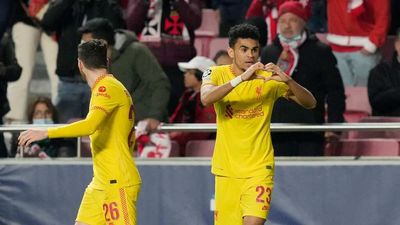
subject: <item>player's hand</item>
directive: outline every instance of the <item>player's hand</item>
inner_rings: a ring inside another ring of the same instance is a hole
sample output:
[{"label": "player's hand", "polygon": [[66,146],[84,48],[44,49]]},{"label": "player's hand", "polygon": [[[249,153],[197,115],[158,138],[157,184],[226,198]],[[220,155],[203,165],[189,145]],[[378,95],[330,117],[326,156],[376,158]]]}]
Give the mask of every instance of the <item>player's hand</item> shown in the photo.
[{"label": "player's hand", "polygon": [[272,63],[269,63],[264,66],[264,70],[271,72],[272,72],[272,76],[268,77],[266,77],[266,81],[272,80],[276,80],[277,81],[286,83],[292,79],[292,78],[282,71],[279,66],[276,65]]},{"label": "player's hand", "polygon": [[257,62],[251,66],[241,75],[241,79],[244,81],[246,81],[254,79],[260,79],[265,80],[266,78],[265,76],[257,75],[255,72],[258,70],[264,70],[264,66],[261,62]]},{"label": "player's hand", "polygon": [[325,140],[330,143],[335,143],[339,142],[340,138],[340,136],[334,132],[328,131],[326,131],[324,135],[325,136]]},{"label": "player's hand", "polygon": [[48,133],[47,130],[42,130],[34,129],[36,130],[31,129],[33,130],[29,130],[22,132],[18,138],[18,144],[21,146],[27,146],[31,144],[33,142],[38,141],[44,139],[48,137]]},{"label": "player's hand", "polygon": [[360,53],[366,56],[373,54],[374,53],[370,52],[364,48],[360,50]]},{"label": "player's hand", "polygon": [[160,121],[156,119],[152,118],[148,118],[144,120],[148,121],[147,122],[146,132],[147,130],[150,134],[151,133],[155,131],[158,130],[158,129],[160,125]]}]

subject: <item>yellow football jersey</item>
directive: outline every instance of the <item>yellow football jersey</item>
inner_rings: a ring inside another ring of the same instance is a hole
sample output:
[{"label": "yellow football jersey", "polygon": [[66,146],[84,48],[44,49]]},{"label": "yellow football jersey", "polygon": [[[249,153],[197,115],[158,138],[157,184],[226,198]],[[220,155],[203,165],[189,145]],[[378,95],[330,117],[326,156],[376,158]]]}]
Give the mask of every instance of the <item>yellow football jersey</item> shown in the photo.
[{"label": "yellow football jersey", "polygon": [[[216,175],[239,178],[253,177],[273,171],[274,161],[274,155],[270,135],[270,123],[272,111],[275,100],[286,94],[288,90],[288,86],[284,82],[271,81],[265,82],[259,79],[249,81],[245,81],[238,85],[228,94],[222,99],[215,103],[214,106],[217,117],[217,134],[215,148],[212,161],[212,173]],[[219,86],[231,81],[236,76],[231,72],[230,65],[225,65],[211,68],[203,74],[203,85],[208,84]],[[271,76],[271,72],[257,71],[258,75]]]},{"label": "yellow football jersey", "polygon": [[135,137],[134,132],[134,117],[132,100],[128,92],[120,82],[111,75],[105,75],[98,78],[92,89],[89,112],[85,119],[62,127],[48,129],[48,134],[50,138],[66,137],[74,137],[90,135],[92,152],[94,177],[89,186],[96,189],[104,189],[111,184],[119,186],[129,186],[141,183],[141,179],[139,173],[133,160],[132,151],[134,144]]}]

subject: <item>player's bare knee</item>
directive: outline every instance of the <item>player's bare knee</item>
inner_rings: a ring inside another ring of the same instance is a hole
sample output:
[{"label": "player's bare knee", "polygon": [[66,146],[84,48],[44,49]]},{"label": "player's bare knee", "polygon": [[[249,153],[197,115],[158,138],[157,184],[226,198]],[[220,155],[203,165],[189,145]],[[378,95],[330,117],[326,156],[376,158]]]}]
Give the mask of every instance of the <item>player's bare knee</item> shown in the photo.
[{"label": "player's bare knee", "polygon": [[265,221],[265,219],[253,216],[246,216],[244,217],[243,218],[243,225],[264,225]]}]

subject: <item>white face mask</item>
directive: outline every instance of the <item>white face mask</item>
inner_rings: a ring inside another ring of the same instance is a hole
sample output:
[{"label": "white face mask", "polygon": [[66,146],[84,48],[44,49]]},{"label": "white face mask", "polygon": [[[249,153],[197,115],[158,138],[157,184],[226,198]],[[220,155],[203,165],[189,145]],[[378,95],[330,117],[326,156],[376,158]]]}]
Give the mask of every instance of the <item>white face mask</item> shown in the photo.
[{"label": "white face mask", "polygon": [[301,33],[297,35],[289,39],[290,38],[285,38],[283,35],[279,34],[277,35],[279,35],[279,39],[284,42],[289,44],[291,42],[295,41],[299,41],[302,37],[302,33]]},{"label": "white face mask", "polygon": [[54,124],[54,121],[50,118],[45,118],[41,119],[33,119],[33,124],[41,125],[42,123],[42,125],[45,124]]}]

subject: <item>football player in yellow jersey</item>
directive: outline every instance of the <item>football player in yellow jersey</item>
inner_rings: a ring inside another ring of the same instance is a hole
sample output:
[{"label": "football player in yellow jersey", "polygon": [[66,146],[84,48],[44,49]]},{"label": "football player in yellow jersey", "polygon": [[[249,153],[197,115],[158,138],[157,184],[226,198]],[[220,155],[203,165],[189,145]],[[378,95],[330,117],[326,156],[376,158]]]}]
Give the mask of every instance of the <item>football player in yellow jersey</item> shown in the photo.
[{"label": "football player in yellow jersey", "polygon": [[47,138],[74,137],[90,135],[93,160],[93,179],[86,189],[78,213],[75,225],[136,225],[136,204],[141,182],[140,176],[132,157],[132,149],[134,142],[134,120],[132,100],[128,92],[120,82],[107,72],[107,44],[101,40],[92,40],[78,45],[78,66],[82,75],[92,90],[89,112],[85,119],[68,125],[44,130],[30,130],[22,132],[19,137],[19,145],[28,145],[35,141]]},{"label": "football player in yellow jersey", "polygon": [[272,110],[275,101],[280,97],[284,97],[310,109],[315,107],[316,101],[311,93],[288,76],[277,66],[273,64],[264,65],[258,61],[259,55],[259,33],[255,26],[247,24],[233,26],[229,32],[229,55],[233,60],[233,64],[229,65],[212,67],[203,74],[203,82],[201,90],[201,99],[204,105],[214,104],[217,117],[217,138],[212,163],[212,172],[215,176],[215,200],[216,204],[215,225],[262,225],[266,220],[269,210],[273,186],[274,164],[274,155],[270,135],[270,122]]}]

